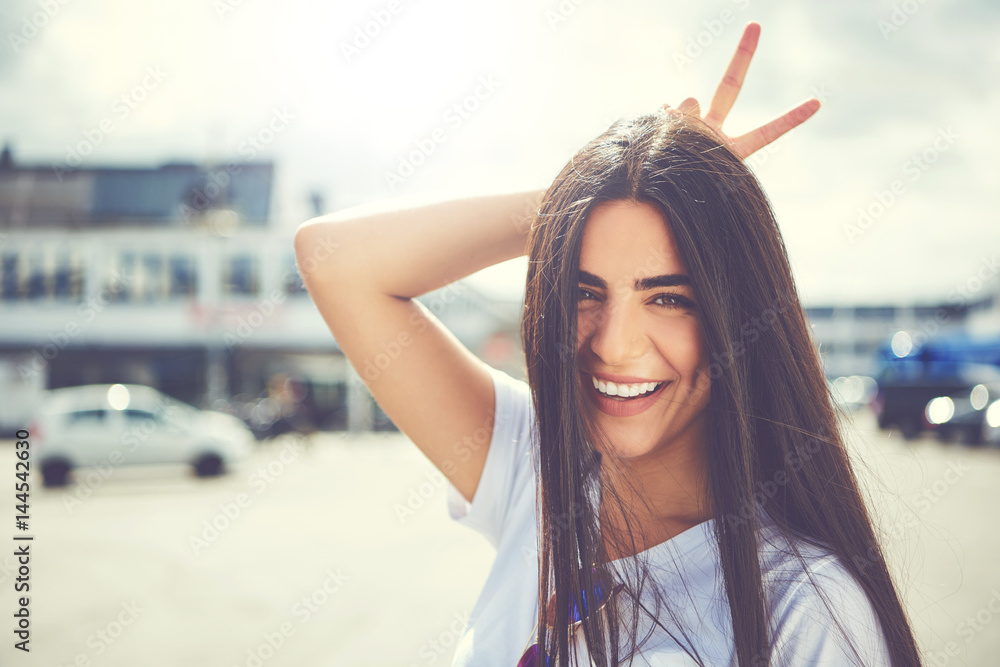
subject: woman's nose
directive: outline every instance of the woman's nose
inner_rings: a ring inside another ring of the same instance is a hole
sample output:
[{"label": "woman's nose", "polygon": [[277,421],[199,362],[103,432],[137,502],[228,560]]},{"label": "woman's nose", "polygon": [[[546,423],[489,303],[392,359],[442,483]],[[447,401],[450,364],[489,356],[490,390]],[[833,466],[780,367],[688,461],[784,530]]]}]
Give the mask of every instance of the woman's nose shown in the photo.
[{"label": "woman's nose", "polygon": [[596,315],[590,339],[591,350],[609,366],[616,367],[624,366],[630,360],[642,355],[642,338],[640,315],[639,311],[623,302],[603,307]]}]

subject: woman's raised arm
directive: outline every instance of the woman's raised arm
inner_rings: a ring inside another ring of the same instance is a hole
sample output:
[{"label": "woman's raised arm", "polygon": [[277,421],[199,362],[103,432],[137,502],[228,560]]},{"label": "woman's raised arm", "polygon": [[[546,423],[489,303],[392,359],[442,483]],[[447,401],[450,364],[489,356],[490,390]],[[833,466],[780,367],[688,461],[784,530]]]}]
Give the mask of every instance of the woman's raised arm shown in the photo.
[{"label": "woman's raised arm", "polygon": [[493,429],[494,393],[487,365],[471,353],[425,306],[413,299],[492,265],[525,254],[528,233],[543,190],[433,202],[410,201],[358,207],[308,220],[295,231],[294,244],[298,266],[307,290],[337,342],[382,409],[467,499],[472,501],[485,461]]}]

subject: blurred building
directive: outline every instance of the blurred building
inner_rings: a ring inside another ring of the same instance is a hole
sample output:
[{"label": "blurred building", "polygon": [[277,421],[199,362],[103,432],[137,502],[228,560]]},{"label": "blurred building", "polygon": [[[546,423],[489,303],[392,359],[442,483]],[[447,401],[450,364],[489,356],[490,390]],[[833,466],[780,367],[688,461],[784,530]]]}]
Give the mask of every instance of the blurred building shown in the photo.
[{"label": "blurred building", "polygon": [[[393,428],[343,356],[305,291],[297,271],[292,242],[294,226],[276,227],[271,216],[272,162],[205,165],[173,163],[155,167],[69,168],[18,164],[7,147],[0,156],[0,395],[0,432],[23,428],[44,389],[91,383],[144,383],[197,406],[249,411],[263,424],[276,416],[261,399],[276,395],[274,377],[291,384],[276,393],[300,402],[297,424],[327,429]],[[520,355],[518,324],[522,303],[489,298],[461,281],[419,299],[473,351],[500,368],[516,369]]]},{"label": "blurred building", "polygon": [[907,331],[915,342],[926,341],[936,337],[965,333],[980,337],[994,337],[1000,334],[1000,279],[996,272],[984,272],[984,277],[973,276],[967,285],[956,288],[941,303],[909,304],[813,306],[804,308],[812,329],[814,341],[818,346],[827,376],[831,378],[854,375],[875,376],[877,369],[876,349],[899,331]]},{"label": "blurred building", "polygon": [[[297,271],[292,242],[295,225],[275,226],[271,212],[274,165],[269,162],[213,164],[172,163],[156,167],[71,168],[65,165],[20,165],[6,147],[0,160],[0,433],[24,427],[43,390],[78,384],[124,382],[147,384],[197,406],[238,410],[265,426],[292,408],[298,411],[295,427],[364,430],[393,428],[357,374],[376,372],[402,350],[391,347],[359,369],[350,367],[305,291]],[[805,309],[828,377],[875,374],[875,348],[898,331],[907,330],[926,338],[963,331],[981,335],[1000,333],[1000,282],[992,268],[939,304],[811,305]],[[492,298],[461,281],[419,298],[471,351],[493,365],[519,375],[524,371],[519,329],[523,301]],[[315,213],[322,212],[322,197],[310,192]]]},{"label": "blurred building", "polygon": [[807,307],[805,311],[812,327],[814,339],[818,346],[827,376],[832,377],[855,375],[874,375],[876,371],[876,352],[879,346],[895,333],[902,330],[919,330],[921,325],[936,322],[935,316],[942,318],[937,325],[935,335],[954,333],[964,330],[968,310],[966,306],[942,305],[944,315],[939,315],[939,306],[892,305],[876,306],[819,306]]}]

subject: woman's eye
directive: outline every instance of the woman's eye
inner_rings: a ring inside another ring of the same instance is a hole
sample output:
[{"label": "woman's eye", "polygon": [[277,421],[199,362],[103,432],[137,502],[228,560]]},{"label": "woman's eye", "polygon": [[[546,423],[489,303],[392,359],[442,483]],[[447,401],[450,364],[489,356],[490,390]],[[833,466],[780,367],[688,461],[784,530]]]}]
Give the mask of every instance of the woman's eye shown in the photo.
[{"label": "woman's eye", "polygon": [[674,295],[664,294],[655,297],[654,301],[663,303],[658,303],[658,305],[679,305],[678,298]]},{"label": "woman's eye", "polygon": [[689,299],[683,296],[675,294],[662,294],[655,297],[654,301],[657,302],[663,301],[663,303],[656,304],[666,307],[673,307],[689,309],[694,309],[694,303]]},{"label": "woman's eye", "polygon": [[[661,294],[653,298],[653,304],[666,308],[680,308],[692,310],[695,308],[695,304],[687,297],[677,294]],[[578,300],[591,300],[595,301],[599,300],[599,296],[590,290],[582,287],[578,289]]]}]

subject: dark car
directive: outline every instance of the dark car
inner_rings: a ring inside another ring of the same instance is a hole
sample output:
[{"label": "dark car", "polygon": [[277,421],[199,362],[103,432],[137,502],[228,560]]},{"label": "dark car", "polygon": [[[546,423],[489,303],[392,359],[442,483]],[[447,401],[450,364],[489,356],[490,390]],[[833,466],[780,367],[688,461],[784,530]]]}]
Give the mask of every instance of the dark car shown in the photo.
[{"label": "dark car", "polygon": [[979,445],[983,443],[987,432],[985,421],[987,417],[987,407],[1000,396],[1000,384],[977,384],[971,390],[947,396],[941,396],[931,399],[926,406],[924,416],[929,428],[936,433],[941,440],[957,440],[972,445]]},{"label": "dark car", "polygon": [[[913,439],[926,430],[935,430],[946,438],[958,433],[969,442],[980,442],[984,413],[983,409],[1000,385],[1000,369],[993,365],[964,363],[948,361],[924,361],[900,359],[896,363],[887,363],[875,378],[879,388],[871,404],[881,429],[898,428],[905,439]],[[979,401],[985,391],[987,400]],[[949,416],[949,401],[953,409]]]}]

